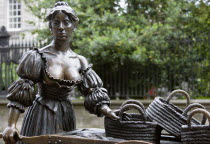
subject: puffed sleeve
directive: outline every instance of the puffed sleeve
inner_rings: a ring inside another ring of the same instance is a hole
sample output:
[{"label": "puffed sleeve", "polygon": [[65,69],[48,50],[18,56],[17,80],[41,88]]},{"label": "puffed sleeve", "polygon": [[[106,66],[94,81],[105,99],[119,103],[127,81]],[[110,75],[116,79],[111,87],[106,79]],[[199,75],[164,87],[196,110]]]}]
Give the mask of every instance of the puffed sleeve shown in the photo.
[{"label": "puffed sleeve", "polygon": [[37,50],[31,50],[24,54],[24,55],[21,59],[19,65],[17,69],[17,73],[20,78],[16,81],[12,83],[12,85],[8,88],[8,92],[7,99],[10,101],[7,106],[10,107],[14,107],[20,110],[20,112],[24,112],[24,108],[32,105],[33,102],[35,98],[34,91],[34,86],[40,79],[41,75],[42,64],[42,60],[40,55]]},{"label": "puffed sleeve", "polygon": [[95,114],[99,117],[103,115],[98,111],[98,107],[105,104],[110,105],[110,99],[108,95],[107,91],[104,87],[103,89],[103,83],[101,79],[100,78],[90,66],[88,69],[84,70],[83,75],[82,82],[79,88],[79,89],[85,97],[84,105],[85,107],[90,113]]}]

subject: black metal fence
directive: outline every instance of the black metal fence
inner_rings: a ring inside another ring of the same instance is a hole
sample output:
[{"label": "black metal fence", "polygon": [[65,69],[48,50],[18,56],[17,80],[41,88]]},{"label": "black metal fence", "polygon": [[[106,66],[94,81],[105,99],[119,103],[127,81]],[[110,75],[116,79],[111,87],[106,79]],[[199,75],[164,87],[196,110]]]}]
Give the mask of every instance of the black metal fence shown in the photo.
[{"label": "black metal fence", "polygon": [[105,65],[100,67],[96,67],[97,72],[104,81],[104,86],[108,89],[110,97],[114,98],[118,97],[123,98],[141,98],[148,99],[152,98],[156,96],[167,96],[172,90],[179,89],[183,89],[187,91],[194,98],[198,97],[201,98],[205,98],[210,97],[210,35],[201,35],[194,38],[189,37],[176,40],[169,40],[168,45],[166,49],[161,50],[161,47],[157,47],[158,51],[164,60],[169,59],[164,65],[155,64],[150,62],[144,64],[134,63],[126,63],[117,69],[113,70],[110,65]]},{"label": "black metal fence", "polygon": [[[202,75],[210,71],[210,64],[210,59],[209,55],[202,58],[203,53],[210,53],[210,47],[204,50],[196,48],[195,47],[209,46],[210,42],[210,37],[205,37],[205,38],[194,40],[187,39],[178,41],[172,41],[170,47],[171,45],[171,53],[165,53],[165,51],[162,51],[162,56],[166,56],[170,58],[170,63],[160,66],[152,64],[139,65],[134,63],[128,63],[122,66],[118,69],[113,70],[110,65],[105,65],[98,67],[93,67],[102,79],[104,83],[104,87],[108,89],[111,98],[129,98],[127,97],[136,98],[150,98],[154,97],[158,95],[165,96],[171,91],[179,88],[187,90],[190,93],[196,96],[210,96],[210,81],[206,80]],[[25,43],[13,44],[7,47],[0,48],[0,94],[4,95],[11,83],[17,79],[16,70],[18,63],[22,55],[27,51],[35,47],[41,47],[41,44],[36,44],[32,42]],[[177,55],[179,55],[179,60],[175,60]]]},{"label": "black metal fence", "polygon": [[8,88],[11,84],[11,83],[17,79],[18,79],[18,77],[16,73],[16,69],[18,65],[20,59],[24,53],[36,46],[38,46],[38,43],[30,42],[20,42],[20,40],[17,44],[17,40],[16,42],[11,43],[11,45],[3,47],[0,47],[0,94],[2,95],[6,94]]}]

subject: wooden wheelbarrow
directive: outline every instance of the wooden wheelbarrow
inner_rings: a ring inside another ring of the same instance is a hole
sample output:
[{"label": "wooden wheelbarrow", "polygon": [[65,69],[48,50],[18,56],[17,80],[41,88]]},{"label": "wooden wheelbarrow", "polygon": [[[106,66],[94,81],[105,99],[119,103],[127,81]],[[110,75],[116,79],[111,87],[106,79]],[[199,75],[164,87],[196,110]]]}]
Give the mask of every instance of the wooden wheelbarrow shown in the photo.
[{"label": "wooden wheelbarrow", "polygon": [[[29,144],[38,144],[36,143],[43,144],[152,144],[148,142],[134,140],[124,141],[100,140],[97,139],[83,138],[71,136],[65,136],[57,135],[53,134],[55,135],[48,135],[34,136],[30,137],[22,136],[21,137],[20,141]],[[0,132],[0,138],[2,138],[2,134]]]}]

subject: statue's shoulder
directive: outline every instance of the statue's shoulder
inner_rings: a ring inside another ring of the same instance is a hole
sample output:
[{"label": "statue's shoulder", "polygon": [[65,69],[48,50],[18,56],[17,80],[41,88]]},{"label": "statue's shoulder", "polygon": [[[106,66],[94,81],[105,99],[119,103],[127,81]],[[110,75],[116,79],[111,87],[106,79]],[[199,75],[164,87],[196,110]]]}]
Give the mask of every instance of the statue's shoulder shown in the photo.
[{"label": "statue's shoulder", "polygon": [[86,63],[88,63],[87,59],[83,56],[81,55],[77,55],[77,56],[81,62]]},{"label": "statue's shoulder", "polygon": [[88,61],[85,57],[81,55],[77,55],[77,56],[80,61],[82,71],[83,70],[87,69],[89,65]]},{"label": "statue's shoulder", "polygon": [[42,52],[51,51],[52,47],[51,45],[46,45],[48,46],[45,46],[41,48],[39,48],[39,51]]},{"label": "statue's shoulder", "polygon": [[47,46],[40,48],[39,49],[39,53],[43,56],[41,57],[47,58],[52,57],[56,57],[58,55],[58,51],[57,53],[54,48],[53,49],[52,45],[47,45]]}]

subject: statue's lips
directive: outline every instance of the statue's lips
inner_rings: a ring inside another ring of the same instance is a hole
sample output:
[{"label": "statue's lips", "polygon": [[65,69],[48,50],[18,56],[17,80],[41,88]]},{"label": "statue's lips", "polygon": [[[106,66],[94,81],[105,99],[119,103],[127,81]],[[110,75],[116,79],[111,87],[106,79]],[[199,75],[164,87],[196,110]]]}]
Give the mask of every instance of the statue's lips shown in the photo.
[{"label": "statue's lips", "polygon": [[57,34],[57,37],[67,37],[67,35],[65,34]]}]

